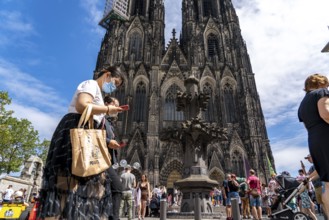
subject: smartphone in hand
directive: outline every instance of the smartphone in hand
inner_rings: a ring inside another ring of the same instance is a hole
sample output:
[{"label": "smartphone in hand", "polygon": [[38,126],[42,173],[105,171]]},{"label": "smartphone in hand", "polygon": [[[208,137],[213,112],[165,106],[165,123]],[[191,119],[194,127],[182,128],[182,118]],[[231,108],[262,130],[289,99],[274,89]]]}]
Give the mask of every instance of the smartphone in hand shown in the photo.
[{"label": "smartphone in hand", "polygon": [[126,111],[129,110],[129,105],[121,105],[123,106],[118,106],[124,110],[122,111]]},{"label": "smartphone in hand", "polygon": [[122,142],[120,143],[119,144],[120,147],[125,147],[126,145],[126,143],[124,142]]}]

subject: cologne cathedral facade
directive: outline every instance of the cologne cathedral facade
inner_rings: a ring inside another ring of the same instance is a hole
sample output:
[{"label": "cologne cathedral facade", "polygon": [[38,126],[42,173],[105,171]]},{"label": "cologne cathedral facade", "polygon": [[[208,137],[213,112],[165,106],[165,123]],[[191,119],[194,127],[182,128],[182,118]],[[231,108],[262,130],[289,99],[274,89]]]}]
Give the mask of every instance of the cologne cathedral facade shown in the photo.
[{"label": "cologne cathedral facade", "polygon": [[120,151],[118,157],[127,160],[128,164],[140,163],[141,168],[132,172],[139,178],[142,173],[146,174],[152,185],[162,185],[172,188],[175,181],[181,179],[183,175],[183,163],[182,146],[179,141],[174,142],[161,138],[168,128],[180,130],[184,117],[183,112],[177,111],[176,102],[177,91],[185,91],[184,81],[191,75],[199,80],[199,91],[210,95],[207,107],[202,113],[202,120],[211,124],[225,128],[227,132],[227,139],[207,145],[207,156],[205,160],[207,164],[209,177],[221,183],[226,173],[231,172],[241,177],[246,177],[250,168],[255,169],[259,177],[266,181],[270,176],[270,164],[274,164],[273,157],[268,138],[264,118],[246,45],[242,37],[238,18],[231,0],[182,0],[182,30],[180,36],[176,36],[175,30],[172,31],[172,37],[165,46],[165,13],[164,0],[130,0],[128,6],[129,19],[111,19],[101,24],[106,30],[98,56],[95,72],[99,71],[105,65],[113,65],[120,66],[125,73],[125,84],[113,94],[123,104],[130,105],[130,110],[121,114],[115,124],[118,139],[127,142],[127,146]]}]

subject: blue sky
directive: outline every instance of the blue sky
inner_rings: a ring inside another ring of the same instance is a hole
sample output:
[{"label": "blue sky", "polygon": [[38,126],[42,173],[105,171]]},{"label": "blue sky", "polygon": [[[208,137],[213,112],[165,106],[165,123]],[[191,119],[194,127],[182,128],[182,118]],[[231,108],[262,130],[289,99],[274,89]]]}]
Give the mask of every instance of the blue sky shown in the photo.
[{"label": "blue sky", "polygon": [[[65,114],[72,95],[79,82],[91,78],[96,64],[97,56],[103,36],[105,32],[98,24],[102,16],[106,0],[54,0],[50,1],[38,0],[0,0],[0,90],[8,91],[12,101],[11,107],[15,112],[15,116],[21,118],[27,118],[39,132],[41,138],[50,138],[60,118]],[[329,15],[326,11],[329,7],[329,0],[318,0],[311,3],[309,0],[278,0],[274,1],[266,0],[233,0],[239,18],[242,35],[246,42],[256,80],[257,88],[260,96],[271,146],[275,158],[277,171],[289,170],[294,175],[300,166],[300,161],[308,153],[307,142],[307,135],[303,125],[298,122],[296,113],[299,103],[304,95],[302,90],[304,79],[311,73],[320,72],[328,75],[329,65],[329,54],[319,53],[329,40]],[[181,25],[181,1],[173,0],[166,0],[166,41],[168,41],[173,27],[179,34]]]}]

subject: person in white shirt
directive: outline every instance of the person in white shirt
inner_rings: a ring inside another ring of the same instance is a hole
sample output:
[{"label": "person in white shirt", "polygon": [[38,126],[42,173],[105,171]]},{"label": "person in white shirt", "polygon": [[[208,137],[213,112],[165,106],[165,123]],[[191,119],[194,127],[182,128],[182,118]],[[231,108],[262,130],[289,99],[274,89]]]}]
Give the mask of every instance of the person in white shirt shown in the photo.
[{"label": "person in white shirt", "polygon": [[15,200],[18,199],[23,199],[24,197],[23,189],[20,189],[14,193],[14,196]]},{"label": "person in white shirt", "polygon": [[159,187],[157,186],[159,185],[155,185],[154,189],[152,190],[152,194],[156,196],[156,199],[157,197],[160,201],[161,195],[161,191]]},{"label": "person in white shirt", "polygon": [[14,195],[14,190],[12,189],[12,185],[9,185],[7,189],[5,190],[3,202],[10,202],[12,201],[13,193]]},{"label": "person in white shirt", "polygon": [[[124,76],[119,67],[108,66],[96,73],[93,80],[86,80],[79,84],[74,94],[70,104],[68,113],[61,119],[54,133],[50,144],[47,158],[44,169],[43,179],[43,183],[40,195],[40,207],[38,210],[38,216],[43,219],[65,219],[69,220],[82,219],[108,219],[113,216],[113,212],[111,192],[111,181],[108,175],[107,170],[96,175],[85,177],[78,177],[72,174],[71,168],[72,164],[72,149],[70,133],[70,129],[77,128],[81,115],[84,110],[88,105],[92,105],[93,124],[95,128],[100,128],[102,119],[106,115],[115,114],[124,110],[122,108],[111,105],[104,105],[103,93],[108,94],[112,93],[124,83]],[[109,146],[113,148],[121,147],[117,142],[114,146]]]}]

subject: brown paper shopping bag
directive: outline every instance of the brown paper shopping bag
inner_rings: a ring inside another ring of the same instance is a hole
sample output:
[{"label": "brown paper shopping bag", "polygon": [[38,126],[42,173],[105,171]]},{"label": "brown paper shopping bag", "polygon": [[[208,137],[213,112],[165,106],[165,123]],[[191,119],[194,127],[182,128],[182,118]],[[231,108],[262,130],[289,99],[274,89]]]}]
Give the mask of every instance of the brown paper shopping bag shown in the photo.
[{"label": "brown paper shopping bag", "polygon": [[[72,174],[77,176],[84,177],[95,175],[100,173],[108,169],[111,165],[111,157],[107,148],[106,141],[106,131],[103,129],[93,129],[93,118],[91,114],[92,105],[88,105],[85,109],[79,121],[78,127],[70,130],[70,135],[72,147]],[[88,129],[83,128],[88,121]]]}]

